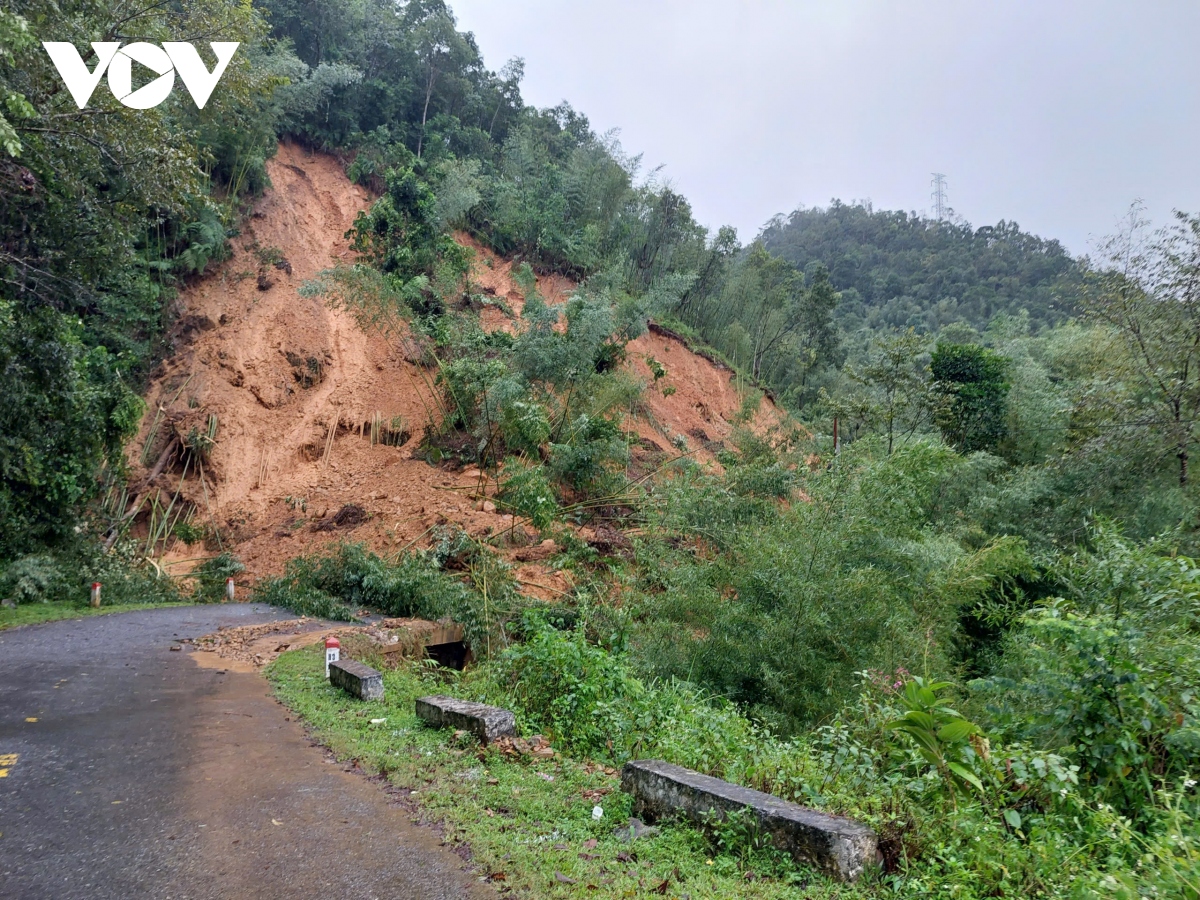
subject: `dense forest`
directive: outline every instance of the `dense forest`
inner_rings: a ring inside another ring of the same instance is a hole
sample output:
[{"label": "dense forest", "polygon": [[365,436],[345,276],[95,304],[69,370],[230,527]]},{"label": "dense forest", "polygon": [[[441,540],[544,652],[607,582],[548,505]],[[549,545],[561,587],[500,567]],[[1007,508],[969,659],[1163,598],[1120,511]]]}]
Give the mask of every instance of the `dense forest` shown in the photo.
[{"label": "dense forest", "polygon": [[1071,257],[1059,243],[1022,232],[1016,223],[1004,221],[975,229],[961,221],[931,219],[912,213],[875,210],[868,205],[848,205],[835,201],[826,209],[801,209],[769,222],[760,236],[766,248],[804,271],[816,263],[825,266],[841,299],[836,316],[845,331],[913,328],[922,333],[935,333],[944,326],[962,321],[982,332],[996,314],[1018,315],[1024,310],[1034,331],[1078,315],[1077,298],[1086,266]]},{"label": "dense forest", "polygon": [[[1200,897],[1196,773],[1200,758],[1200,564],[1191,452],[1200,436],[1200,219],[1183,214],[1157,232],[1137,218],[1087,260],[1005,222],[983,228],[843,203],[775,218],[755,237],[697,223],[687,200],[566,103],[538,110],[521,99],[522,60],[491,70],[443,0],[195,0],[167,5],[0,0],[0,596],[22,604],[63,599],[100,577],[121,600],[208,599],[231,553],[191,581],[167,579],[131,538],[139,520],[106,500],[125,486],[124,446],[146,411],[139,390],[168,349],[179,289],[220,264],[253,199],[269,188],[265,164],[282,138],[336,154],[377,199],[350,232],[360,261],[323,272],[305,291],[419,337],[446,414],[420,438],[431,461],[497,472],[502,506],[558,545],[576,588],[555,606],[527,599],[489,545],[448,529],[429,546],[385,559],[353,544],[259,582],[254,596],[307,613],[347,617],[358,607],[462,622],[481,662],[459,687],[513,707],[572,755],[615,762],[652,754],[867,821],[887,838],[884,869],[853,889],[824,883],[727,834],[714,852],[734,868],[721,896],[761,896],[744,871],[770,872],[781,896],[974,897]],[[630,419],[644,390],[619,365],[652,318],[730,366],[739,384],[769,392],[792,418],[769,434],[741,428],[708,469],[681,452],[652,479],[632,473]],[[211,103],[199,111],[182,91],[154,110],[127,110],[101,88],[86,111],[75,107],[39,41],[198,40],[214,35],[243,42]],[[527,296],[516,334],[484,333],[471,300],[468,252],[456,231],[517,262]],[[581,286],[560,311],[537,296],[535,273],[566,274]],[[614,552],[598,552],[572,535],[584,523],[630,534]]]}]

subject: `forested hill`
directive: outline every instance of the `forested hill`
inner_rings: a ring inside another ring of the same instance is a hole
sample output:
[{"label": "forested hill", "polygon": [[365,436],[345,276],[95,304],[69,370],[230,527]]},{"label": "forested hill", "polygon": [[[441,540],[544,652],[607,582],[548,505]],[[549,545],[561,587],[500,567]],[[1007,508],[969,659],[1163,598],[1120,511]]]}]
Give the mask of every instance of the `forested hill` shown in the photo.
[{"label": "forested hill", "polygon": [[975,229],[966,223],[942,221],[900,211],[875,210],[869,205],[834,202],[827,208],[798,209],[769,223],[761,236],[766,247],[804,271],[819,263],[825,265],[841,298],[837,314],[844,330],[914,327],[918,332],[936,332],[944,325],[962,321],[982,331],[995,314],[1027,311],[1034,330],[1071,317],[1082,267],[1057,240],[1046,240],[1021,231],[1017,223],[1005,221]]}]

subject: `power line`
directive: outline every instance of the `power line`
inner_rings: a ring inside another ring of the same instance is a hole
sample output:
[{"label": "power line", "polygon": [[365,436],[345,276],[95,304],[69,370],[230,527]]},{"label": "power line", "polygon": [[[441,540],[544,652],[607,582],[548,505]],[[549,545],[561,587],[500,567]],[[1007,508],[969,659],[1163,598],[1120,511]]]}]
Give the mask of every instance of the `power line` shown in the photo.
[{"label": "power line", "polygon": [[935,217],[939,220],[944,220],[949,207],[947,199],[947,187],[946,178],[943,173],[932,173],[932,178],[931,185],[934,189],[931,194],[934,204]]}]

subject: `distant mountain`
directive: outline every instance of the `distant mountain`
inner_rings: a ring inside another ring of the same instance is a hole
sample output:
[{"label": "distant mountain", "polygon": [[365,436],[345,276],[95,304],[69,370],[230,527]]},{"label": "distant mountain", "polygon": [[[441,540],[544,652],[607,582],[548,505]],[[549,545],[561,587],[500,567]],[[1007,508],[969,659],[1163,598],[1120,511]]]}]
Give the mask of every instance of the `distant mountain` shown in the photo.
[{"label": "distant mountain", "polygon": [[769,223],[760,237],[768,249],[805,271],[823,263],[843,298],[836,313],[844,330],[910,327],[926,333],[960,320],[982,330],[995,314],[1028,311],[1033,330],[1070,318],[1084,268],[1058,241],[1046,240],[1022,231],[1016,223],[1004,221],[976,229],[964,222],[941,221],[901,211],[876,211],[869,205],[833,202],[829,208],[798,209]]}]

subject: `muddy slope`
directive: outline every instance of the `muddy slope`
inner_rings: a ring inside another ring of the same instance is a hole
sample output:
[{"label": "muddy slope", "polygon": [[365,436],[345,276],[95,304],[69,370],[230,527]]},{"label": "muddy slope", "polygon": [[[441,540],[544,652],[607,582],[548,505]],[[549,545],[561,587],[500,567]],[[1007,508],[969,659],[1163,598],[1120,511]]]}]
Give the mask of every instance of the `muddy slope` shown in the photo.
[{"label": "muddy slope", "polygon": [[[416,357],[404,339],[366,332],[347,314],[298,293],[300,285],[323,269],[354,258],[343,234],[371,201],[365,190],[349,182],[336,159],[284,144],[267,166],[272,183],[233,243],[234,255],[180,295],[181,315],[172,335],[174,353],[161,365],[146,394],[148,409],[141,431],[128,447],[134,493],[166,503],[177,490],[196,507],[196,521],[213,521],[246,564],[250,578],[281,572],[286,560],[332,542],[351,539],[385,551],[425,542],[434,525],[453,522],[479,538],[521,525],[485,505],[479,472],[449,472],[412,457],[426,423],[439,419],[431,372],[409,361]],[[628,366],[647,385],[641,417],[625,423],[643,438],[644,451],[670,456],[681,446],[705,462],[728,436],[745,398],[727,369],[691,352],[682,342],[659,329],[630,343]],[[516,328],[523,297],[511,277],[511,264],[462,236],[476,251],[471,292],[496,299],[482,310],[485,327]],[[529,592],[548,597],[570,587],[561,575],[534,566],[518,573]],[[539,278],[539,290],[553,304],[561,304],[575,287],[567,278]],[[216,548],[176,547],[169,555],[179,566]],[[753,423],[766,428],[779,418],[769,401],[763,401]],[[654,357],[668,372],[655,386],[646,358]],[[204,464],[189,448],[204,444],[209,433],[216,434]],[[371,443],[372,421],[383,424],[387,443]]]}]

